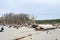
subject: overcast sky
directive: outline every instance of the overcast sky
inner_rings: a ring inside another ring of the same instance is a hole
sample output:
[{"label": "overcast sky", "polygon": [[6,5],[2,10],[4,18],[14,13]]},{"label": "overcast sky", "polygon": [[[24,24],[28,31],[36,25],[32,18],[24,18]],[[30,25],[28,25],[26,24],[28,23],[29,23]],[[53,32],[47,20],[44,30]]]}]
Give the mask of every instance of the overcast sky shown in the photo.
[{"label": "overcast sky", "polygon": [[58,18],[56,19],[60,18],[60,0],[0,0],[0,16],[1,16],[6,13],[12,12],[17,13],[26,13],[30,15],[34,15],[35,17],[35,19],[41,19],[39,20],[48,19],[53,19]]}]

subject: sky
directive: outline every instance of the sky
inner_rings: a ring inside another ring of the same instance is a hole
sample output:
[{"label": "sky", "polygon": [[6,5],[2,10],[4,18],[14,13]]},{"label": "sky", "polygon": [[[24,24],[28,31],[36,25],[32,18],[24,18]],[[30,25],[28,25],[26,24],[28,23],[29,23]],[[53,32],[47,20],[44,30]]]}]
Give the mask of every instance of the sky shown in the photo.
[{"label": "sky", "polygon": [[56,19],[60,18],[60,0],[0,0],[0,16],[2,16],[4,14],[11,12],[13,12],[17,14],[22,13],[24,13],[34,16],[35,19],[39,20],[52,19]]}]

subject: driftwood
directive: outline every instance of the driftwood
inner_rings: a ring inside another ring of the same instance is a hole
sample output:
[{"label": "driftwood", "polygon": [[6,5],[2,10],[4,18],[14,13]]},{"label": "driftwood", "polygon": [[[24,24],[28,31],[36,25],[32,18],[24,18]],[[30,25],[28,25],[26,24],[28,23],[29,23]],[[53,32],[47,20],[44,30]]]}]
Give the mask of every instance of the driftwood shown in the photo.
[{"label": "driftwood", "polygon": [[32,36],[32,34],[29,34],[29,35],[18,38],[17,38],[13,40],[18,40],[23,39],[29,36]]},{"label": "driftwood", "polygon": [[42,31],[53,30],[58,28],[56,27],[50,28],[46,28],[46,29],[40,26],[36,25],[32,25],[32,29],[33,28],[37,31]]},{"label": "driftwood", "polygon": [[[21,40],[27,37],[29,37],[33,35],[39,34],[41,32],[36,32],[38,33],[34,33],[24,36],[23,36],[19,38],[13,39],[14,40]],[[32,38],[31,37],[31,39],[32,39]]]},{"label": "driftwood", "polygon": [[42,31],[53,30],[58,28],[46,28],[48,29],[40,28],[35,28],[36,31]]},{"label": "driftwood", "polygon": [[36,25],[32,25],[32,28],[36,28],[38,26]]}]

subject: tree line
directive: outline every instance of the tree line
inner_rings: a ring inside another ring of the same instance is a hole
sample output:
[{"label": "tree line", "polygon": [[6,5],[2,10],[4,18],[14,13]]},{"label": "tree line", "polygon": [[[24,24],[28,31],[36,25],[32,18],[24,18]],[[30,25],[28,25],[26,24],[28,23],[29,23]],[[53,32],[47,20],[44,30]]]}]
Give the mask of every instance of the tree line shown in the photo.
[{"label": "tree line", "polygon": [[36,20],[34,21],[38,24],[53,24],[60,23],[60,19],[52,19],[50,20]]}]

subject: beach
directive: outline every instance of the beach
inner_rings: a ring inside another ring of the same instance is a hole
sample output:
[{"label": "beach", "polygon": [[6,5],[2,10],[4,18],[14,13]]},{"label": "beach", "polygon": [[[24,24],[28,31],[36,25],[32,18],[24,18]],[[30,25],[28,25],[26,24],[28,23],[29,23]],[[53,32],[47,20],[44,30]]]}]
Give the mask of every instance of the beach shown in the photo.
[{"label": "beach", "polygon": [[[35,31],[35,29],[34,28],[22,27],[18,28],[20,29],[12,28],[8,28],[8,26],[4,26],[4,27],[4,31],[2,32],[0,32],[0,40],[60,40],[60,29],[49,30],[43,31]],[[1,27],[3,27],[3,26],[0,26]]]}]

